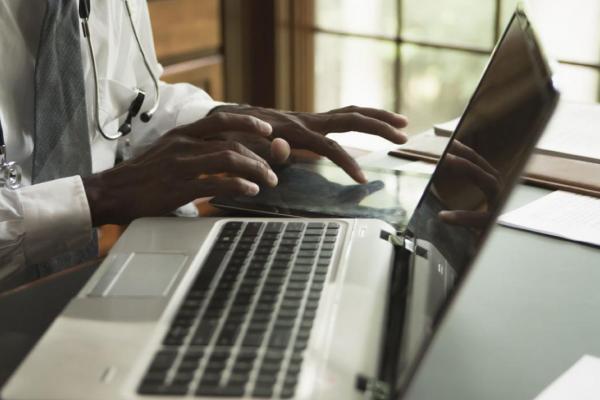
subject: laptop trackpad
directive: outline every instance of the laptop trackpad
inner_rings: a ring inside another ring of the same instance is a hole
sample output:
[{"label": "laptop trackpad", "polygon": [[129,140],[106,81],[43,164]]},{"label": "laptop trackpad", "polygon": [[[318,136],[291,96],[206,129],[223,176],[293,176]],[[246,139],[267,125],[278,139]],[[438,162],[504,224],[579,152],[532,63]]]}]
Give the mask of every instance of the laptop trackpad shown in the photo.
[{"label": "laptop trackpad", "polygon": [[92,297],[162,297],[168,295],[184,265],[188,257],[180,254],[135,253],[128,255],[120,255],[114,258],[112,264],[107,270],[94,288],[88,295]]}]

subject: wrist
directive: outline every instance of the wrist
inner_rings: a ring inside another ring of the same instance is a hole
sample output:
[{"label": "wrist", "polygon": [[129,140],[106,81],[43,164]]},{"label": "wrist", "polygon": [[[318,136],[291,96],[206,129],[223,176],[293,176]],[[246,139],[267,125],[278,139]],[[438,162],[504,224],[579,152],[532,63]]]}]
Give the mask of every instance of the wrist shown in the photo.
[{"label": "wrist", "polygon": [[109,198],[105,195],[106,191],[102,176],[102,174],[95,174],[81,179],[82,180],[90,211],[92,226],[96,227],[110,223],[110,207],[108,206]]},{"label": "wrist", "polygon": [[232,113],[238,112],[251,109],[253,107],[247,104],[224,104],[213,108],[209,112],[207,116],[209,116],[219,112]]}]

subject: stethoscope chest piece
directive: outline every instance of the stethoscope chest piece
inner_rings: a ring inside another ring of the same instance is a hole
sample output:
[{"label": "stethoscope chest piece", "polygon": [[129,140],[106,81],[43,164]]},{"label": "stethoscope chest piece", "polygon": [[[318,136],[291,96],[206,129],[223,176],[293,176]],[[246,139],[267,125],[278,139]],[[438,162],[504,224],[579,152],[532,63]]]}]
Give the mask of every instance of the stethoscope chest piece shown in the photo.
[{"label": "stethoscope chest piece", "polygon": [[0,148],[0,187],[3,187],[14,190],[21,187],[22,171],[19,165],[18,166],[15,162],[11,162],[6,159],[6,146],[2,145]]}]

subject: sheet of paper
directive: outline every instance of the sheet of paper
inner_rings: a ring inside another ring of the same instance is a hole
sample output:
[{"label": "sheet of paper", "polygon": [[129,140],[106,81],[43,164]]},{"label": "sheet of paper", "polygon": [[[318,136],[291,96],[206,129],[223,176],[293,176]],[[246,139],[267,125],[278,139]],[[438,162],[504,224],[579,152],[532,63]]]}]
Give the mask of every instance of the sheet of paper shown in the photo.
[{"label": "sheet of paper", "polygon": [[538,396],[534,400],[596,400],[600,399],[600,358],[588,355],[585,355]]},{"label": "sheet of paper", "polygon": [[561,191],[556,191],[514,211],[507,213],[499,217],[499,223],[503,225],[541,233],[576,241],[600,246],[600,199]]}]

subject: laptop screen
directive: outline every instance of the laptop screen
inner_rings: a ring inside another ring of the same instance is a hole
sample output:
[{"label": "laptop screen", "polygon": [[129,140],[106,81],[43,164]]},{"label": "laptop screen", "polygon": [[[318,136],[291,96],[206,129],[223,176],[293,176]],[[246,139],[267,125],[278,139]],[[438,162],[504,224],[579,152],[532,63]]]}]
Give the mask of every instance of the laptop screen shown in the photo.
[{"label": "laptop screen", "polygon": [[550,71],[524,11],[517,10],[495,50],[484,74],[433,176],[420,201],[407,229],[407,235],[415,242],[415,252],[411,258],[400,368],[404,373],[414,367],[425,345],[431,337],[451,299],[467,273],[498,213],[515,184],[538,139],[554,109],[558,95],[552,83]]}]

